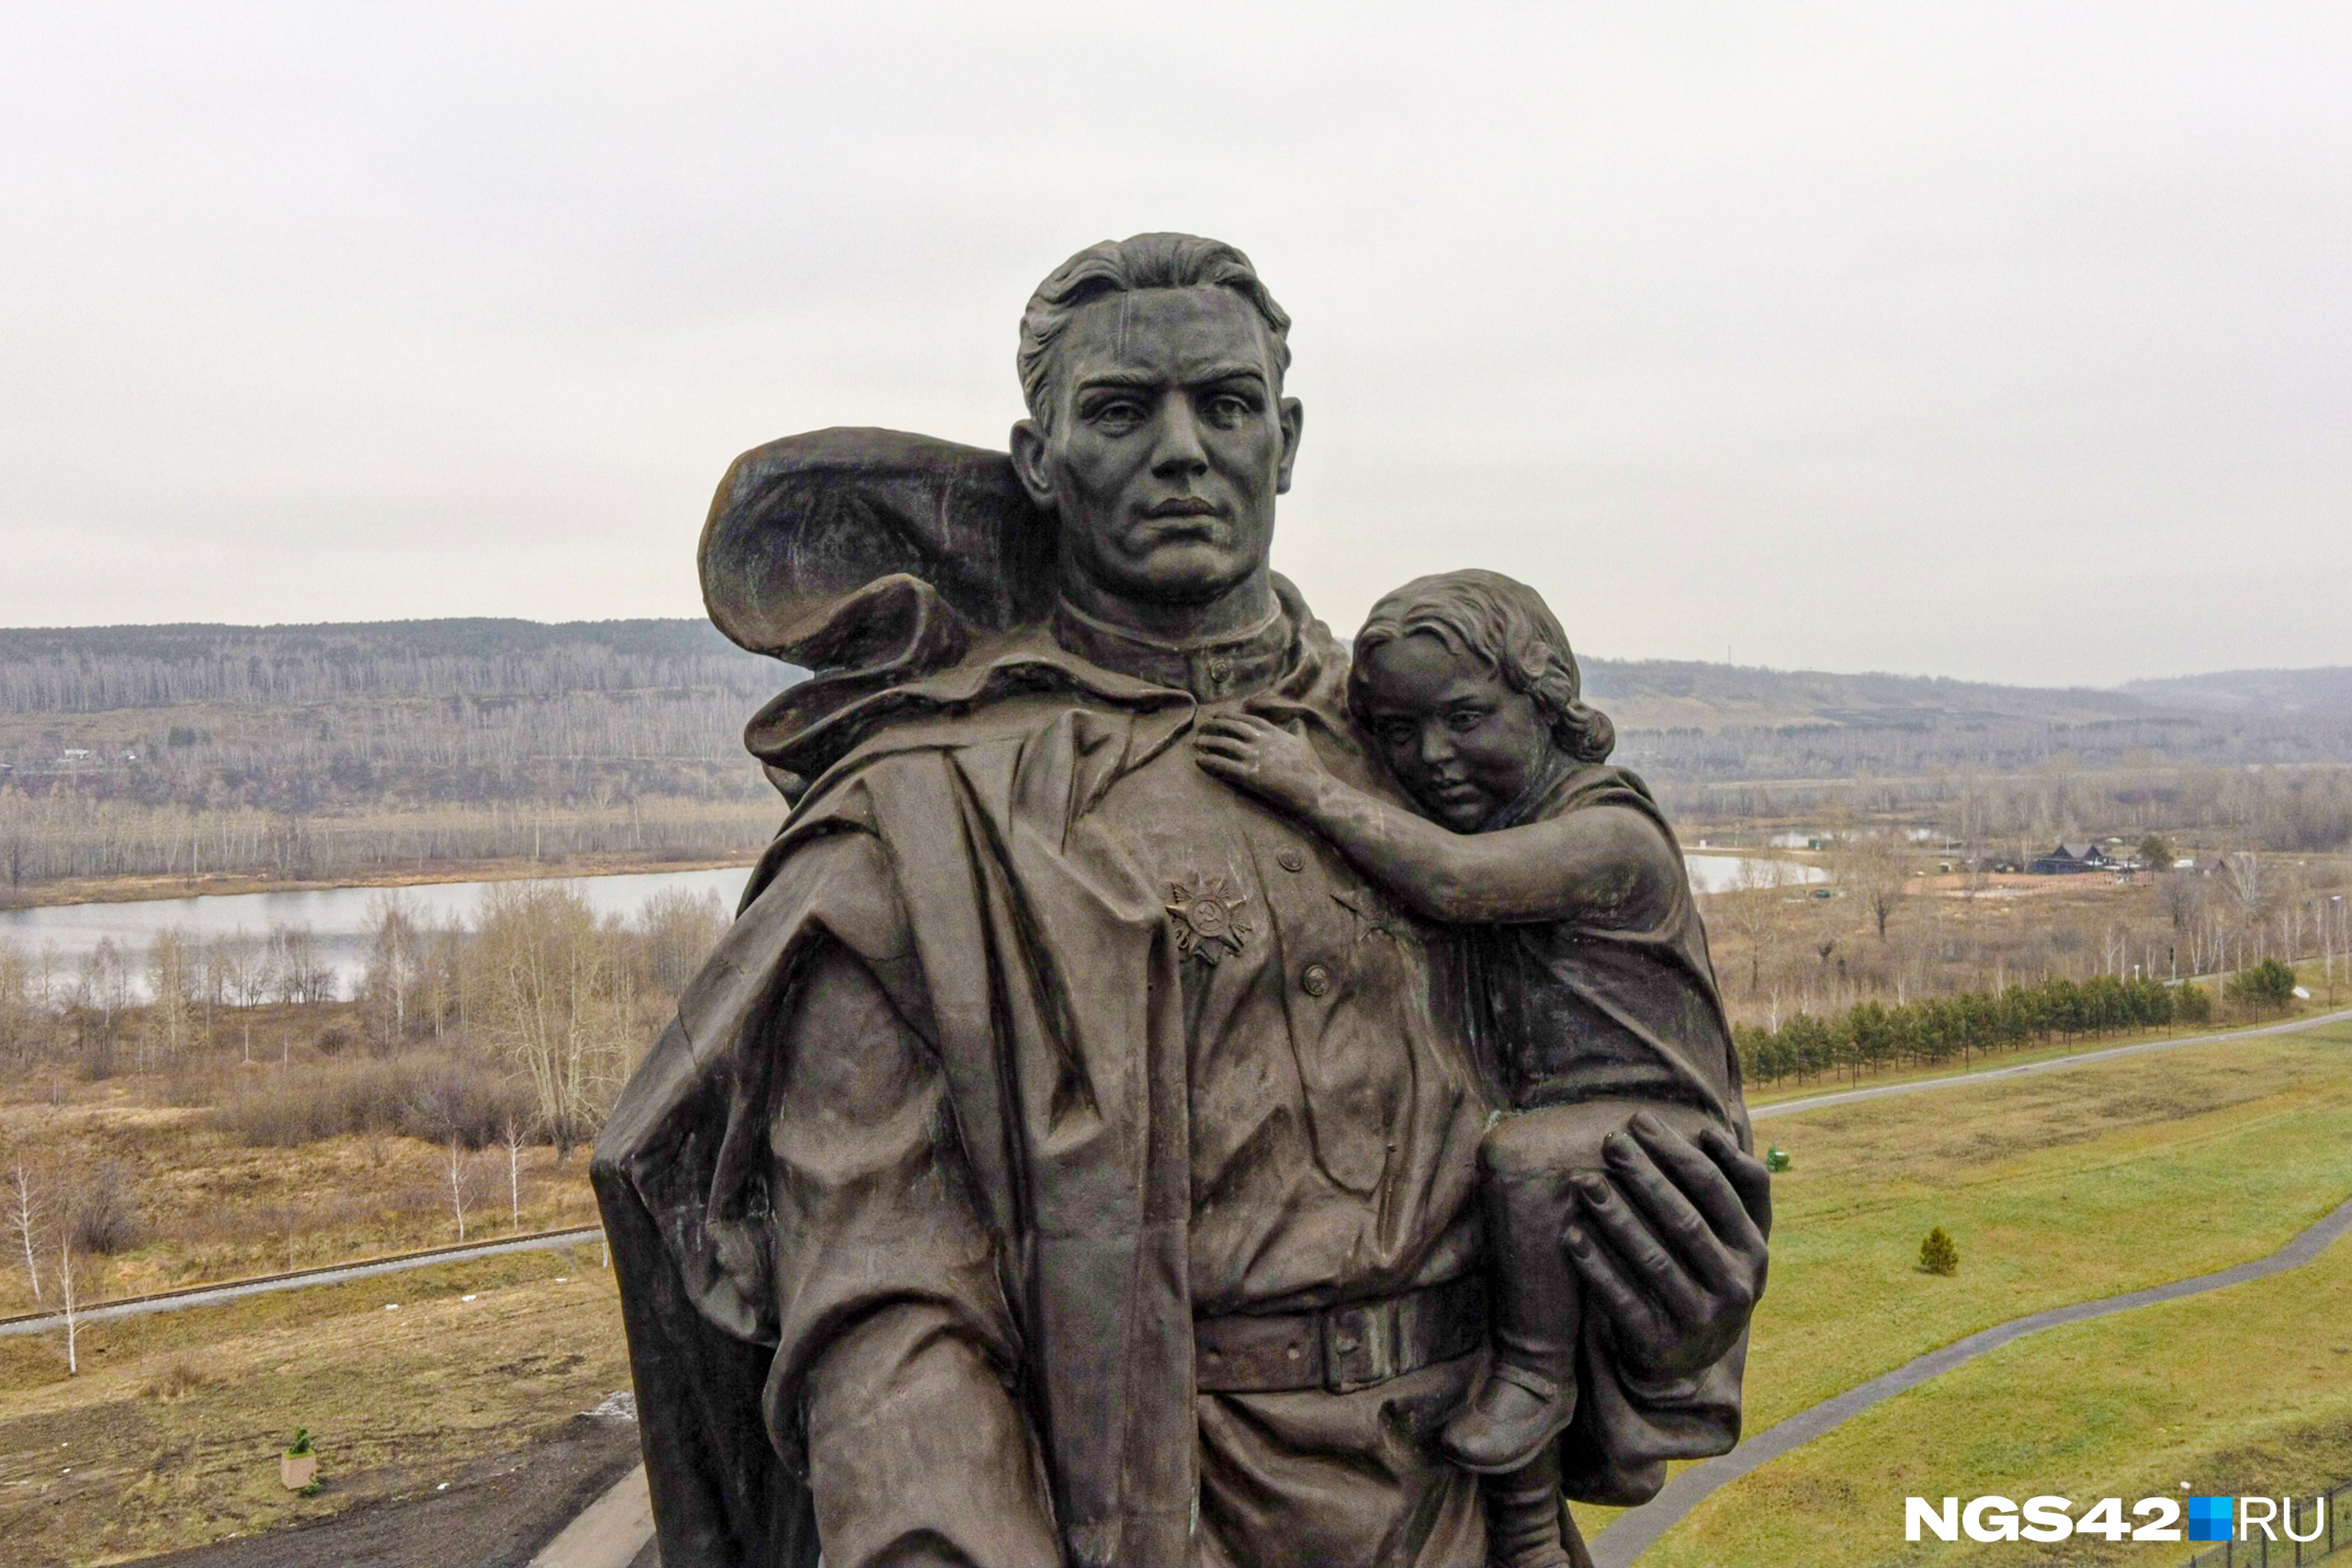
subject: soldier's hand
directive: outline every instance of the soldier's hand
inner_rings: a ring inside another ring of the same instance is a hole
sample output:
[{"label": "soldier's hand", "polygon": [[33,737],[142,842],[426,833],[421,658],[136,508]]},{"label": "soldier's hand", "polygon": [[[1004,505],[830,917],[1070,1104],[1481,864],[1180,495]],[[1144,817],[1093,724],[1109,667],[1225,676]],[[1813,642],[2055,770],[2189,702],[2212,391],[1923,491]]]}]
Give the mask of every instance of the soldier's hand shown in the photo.
[{"label": "soldier's hand", "polygon": [[1635,1114],[1626,1131],[1611,1134],[1603,1144],[1608,1177],[1588,1174],[1576,1178],[1582,1216],[1566,1227],[1563,1240],[1594,1305],[1611,1321],[1613,1340],[1636,1374],[1653,1379],[1684,1377],[1711,1366],[1736,1343],[1765,1286],[1770,1219],[1770,1178],[1762,1162],[1712,1126],[1694,1143],[1645,1114]]}]

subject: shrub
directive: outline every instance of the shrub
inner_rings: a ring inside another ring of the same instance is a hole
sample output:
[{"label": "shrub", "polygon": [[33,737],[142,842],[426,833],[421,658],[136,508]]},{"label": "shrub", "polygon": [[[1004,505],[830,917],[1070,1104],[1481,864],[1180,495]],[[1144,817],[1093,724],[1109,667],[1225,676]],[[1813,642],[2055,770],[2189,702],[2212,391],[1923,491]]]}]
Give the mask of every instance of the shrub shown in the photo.
[{"label": "shrub", "polygon": [[2211,1022],[2213,1015],[2213,1003],[2211,992],[2197,985],[2185,983],[2174,990],[2174,1017],[2178,1022],[2202,1024]]},{"label": "shrub", "polygon": [[1929,1274],[1948,1277],[1956,1273],[1959,1262],[1956,1246],[1946,1231],[1939,1225],[1932,1228],[1922,1243],[1919,1255],[1919,1269]]},{"label": "shrub", "polygon": [[2261,963],[2239,972],[2228,981],[2224,994],[2233,1004],[2273,1010],[2282,1010],[2292,1001],[2297,981],[2292,968],[2276,959],[2266,959]]},{"label": "shrub", "polygon": [[471,1057],[417,1053],[382,1059],[331,1062],[315,1067],[273,1074],[228,1099],[213,1111],[213,1124],[228,1135],[253,1146],[288,1147],[347,1134],[389,1134],[443,1143],[452,1140],[475,1150],[496,1141],[508,1119],[529,1125],[534,1106],[526,1088]]},{"label": "shrub", "polygon": [[110,1162],[99,1167],[78,1189],[70,1200],[68,1221],[75,1247],[85,1253],[105,1256],[124,1252],[138,1245],[144,1234],[144,1219],[121,1167]]},{"label": "shrub", "polygon": [[171,1403],[187,1396],[208,1385],[214,1380],[191,1360],[182,1359],[174,1362],[141,1389],[142,1395],[164,1403]]}]

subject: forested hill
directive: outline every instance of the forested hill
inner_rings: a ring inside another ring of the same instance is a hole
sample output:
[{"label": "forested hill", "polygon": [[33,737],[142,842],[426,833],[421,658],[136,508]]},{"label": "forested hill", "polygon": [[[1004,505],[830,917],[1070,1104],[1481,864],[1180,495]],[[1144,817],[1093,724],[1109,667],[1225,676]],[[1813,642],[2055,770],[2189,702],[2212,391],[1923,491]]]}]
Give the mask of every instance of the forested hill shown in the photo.
[{"label": "forested hill", "polygon": [[786,675],[785,666],[741,651],[703,620],[654,619],[548,624],[518,619],[467,618],[254,627],[198,624],[0,631],[0,713],[90,713],[208,702],[311,704],[349,696],[543,695],[563,691],[610,692],[707,687],[739,689],[763,701]]},{"label": "forested hill", "polygon": [[[735,648],[701,619],[559,623],[487,618],[258,627],[193,625],[0,631],[0,758],[20,789],[62,776],[101,795],[310,810],[382,801],[575,799],[584,795],[756,794],[764,787],[739,748],[742,722],[797,672]],[[2043,689],[1894,675],[1786,671],[1698,662],[1585,660],[1588,695],[1617,721],[1624,758],[1665,779],[1826,778],[1978,767],[2006,772],[2064,756],[2089,767],[2124,761],[2226,764],[2352,759],[2352,670],[2245,672],[2140,682],[2126,690]]]}]

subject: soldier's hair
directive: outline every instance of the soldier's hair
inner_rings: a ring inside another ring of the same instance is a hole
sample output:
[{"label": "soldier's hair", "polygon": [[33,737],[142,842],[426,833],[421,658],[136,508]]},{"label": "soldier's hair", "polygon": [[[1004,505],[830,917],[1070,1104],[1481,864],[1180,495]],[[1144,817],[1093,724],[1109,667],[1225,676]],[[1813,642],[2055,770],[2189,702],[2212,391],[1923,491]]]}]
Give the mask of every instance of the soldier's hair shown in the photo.
[{"label": "soldier's hair", "polygon": [[1353,642],[1348,693],[1351,713],[1360,726],[1369,727],[1363,680],[1369,654],[1386,642],[1413,634],[1430,634],[1456,651],[1487,664],[1510,688],[1528,695],[1546,722],[1558,749],[1580,761],[1600,762],[1614,749],[1613,726],[1606,716],[1581,701],[1579,671],[1563,627],[1535,590],[1498,572],[1471,570],[1419,578],[1378,600]]},{"label": "soldier's hair", "polygon": [[1291,362],[1286,336],[1291,319],[1274,300],[1242,251],[1221,242],[1180,233],[1145,233],[1121,241],[1105,241],[1082,250],[1054,271],[1035,291],[1022,315],[1017,365],[1024,400],[1032,418],[1051,428],[1053,349],[1078,309],[1104,295],[1158,288],[1219,287],[1232,289],[1249,302],[1265,326],[1274,358],[1277,382]]}]

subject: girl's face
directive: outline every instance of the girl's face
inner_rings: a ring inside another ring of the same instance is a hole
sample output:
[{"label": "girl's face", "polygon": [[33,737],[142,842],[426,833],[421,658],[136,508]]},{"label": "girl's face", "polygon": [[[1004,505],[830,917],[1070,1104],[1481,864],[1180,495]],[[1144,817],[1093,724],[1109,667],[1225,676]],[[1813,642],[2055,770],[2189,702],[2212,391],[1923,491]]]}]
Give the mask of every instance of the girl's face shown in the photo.
[{"label": "girl's face", "polygon": [[1387,767],[1426,815],[1458,832],[1473,831],[1521,795],[1541,767],[1552,744],[1548,728],[1529,695],[1513,690],[1484,661],[1457,651],[1433,634],[1416,633],[1379,644],[1365,657],[1362,685],[1368,728]]}]

